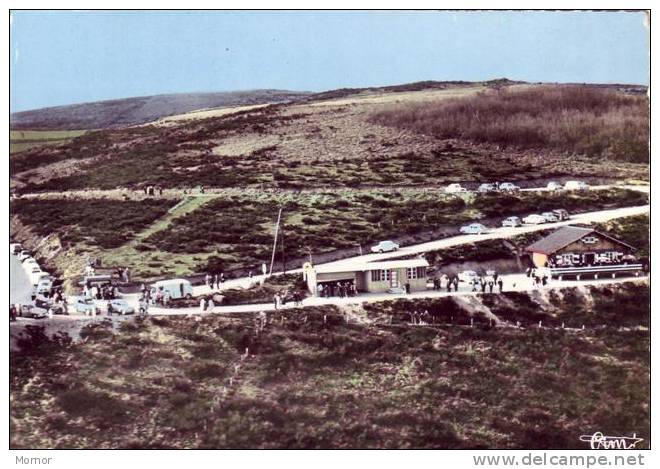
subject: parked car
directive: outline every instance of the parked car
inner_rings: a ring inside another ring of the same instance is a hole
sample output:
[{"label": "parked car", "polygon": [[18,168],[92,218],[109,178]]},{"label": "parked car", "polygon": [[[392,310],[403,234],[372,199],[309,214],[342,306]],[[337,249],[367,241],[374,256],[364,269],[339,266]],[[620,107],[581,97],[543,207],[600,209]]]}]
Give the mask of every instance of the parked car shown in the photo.
[{"label": "parked car", "polygon": [[95,304],[93,300],[89,298],[79,297],[75,297],[73,300],[73,308],[76,312],[80,314],[91,315],[97,315],[99,312],[99,308]]},{"label": "parked car", "polygon": [[552,211],[555,215],[560,221],[566,220],[570,218],[570,214],[564,209],[556,209]]},{"label": "parked car", "polygon": [[193,290],[191,282],[185,279],[172,279],[168,280],[164,280],[156,282],[150,285],[151,297],[152,299],[156,297],[159,290],[163,293],[168,292],[171,299],[187,298],[188,299],[192,298],[193,294]]},{"label": "parked car", "polygon": [[19,316],[28,318],[37,319],[43,319],[47,317],[47,311],[41,308],[36,307],[28,304],[29,305],[21,305],[20,307]]},{"label": "parked car", "polygon": [[515,185],[515,184],[507,182],[499,184],[499,190],[504,191],[508,191],[512,192],[521,190],[520,189],[520,187]]},{"label": "parked car", "polygon": [[18,257],[19,261],[23,262],[25,259],[30,258],[32,257],[30,252],[27,250],[23,250],[18,253]]},{"label": "parked car", "polygon": [[463,188],[460,184],[456,183],[453,183],[448,185],[445,189],[445,193],[456,193],[467,192],[467,189]]},{"label": "parked car", "polygon": [[21,252],[23,249],[22,245],[19,243],[10,243],[10,253],[15,255]]},{"label": "parked car", "polygon": [[26,273],[29,274],[36,268],[40,270],[37,271],[41,271],[41,269],[36,260],[30,258],[23,262],[22,266]]},{"label": "parked car", "polygon": [[522,222],[520,218],[517,216],[511,216],[502,221],[502,226],[505,227],[517,227],[522,226]]},{"label": "parked car", "polygon": [[477,280],[478,276],[476,272],[469,270],[465,270],[467,271],[463,271],[458,274],[458,280],[461,282],[471,283]]},{"label": "parked car", "polygon": [[564,189],[569,190],[588,190],[588,184],[582,181],[567,181],[564,186]]},{"label": "parked car", "polygon": [[523,223],[526,224],[541,224],[546,223],[546,219],[542,216],[537,214],[532,214],[522,219]]},{"label": "parked car", "polygon": [[563,186],[561,184],[554,181],[552,181],[547,184],[546,189],[550,191],[555,191],[562,190],[563,188]]},{"label": "parked car", "polygon": [[110,300],[97,300],[95,303],[99,308],[102,312],[106,312],[109,314],[115,313],[120,315],[135,314],[135,309],[127,303],[126,299],[118,298]]},{"label": "parked car", "polygon": [[480,234],[484,233],[488,231],[487,227],[480,223],[472,223],[472,224],[460,227],[460,232],[464,234]]},{"label": "parked car", "polygon": [[396,243],[390,240],[386,240],[388,241],[383,241],[379,242],[376,246],[371,246],[371,252],[375,253],[377,252],[381,253],[383,252],[396,251],[401,247]]},{"label": "parked car", "polygon": [[490,183],[482,183],[478,188],[478,192],[484,193],[489,192],[495,191],[496,189],[494,184]]},{"label": "parked car", "polygon": [[[50,277],[50,285],[52,288],[52,279],[49,273],[43,271],[39,270],[33,271],[28,274],[29,279],[34,287],[37,287],[43,279],[49,279]],[[33,268],[38,269],[38,267]]]},{"label": "parked car", "polygon": [[559,220],[559,218],[552,212],[544,212],[540,215],[543,216],[545,218],[546,222],[551,223],[560,221]]},{"label": "parked car", "polygon": [[53,287],[54,279],[48,272],[43,272],[39,275],[37,275],[36,292],[37,294],[50,293]]}]

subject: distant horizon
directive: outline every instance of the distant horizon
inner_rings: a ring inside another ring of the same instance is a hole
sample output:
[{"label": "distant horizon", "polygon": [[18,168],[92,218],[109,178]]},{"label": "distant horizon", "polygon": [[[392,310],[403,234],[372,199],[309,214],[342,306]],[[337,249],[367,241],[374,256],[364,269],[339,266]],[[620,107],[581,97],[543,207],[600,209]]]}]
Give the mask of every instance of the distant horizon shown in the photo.
[{"label": "distant horizon", "polygon": [[464,80],[436,80],[432,79],[424,80],[419,80],[415,82],[397,83],[386,84],[358,87],[350,87],[336,88],[317,91],[272,88],[250,89],[225,90],[209,91],[191,91],[169,92],[147,95],[141,95],[111,98],[94,101],[89,101],[75,102],[11,112],[12,115],[27,112],[36,111],[53,108],[58,108],[97,103],[163,96],[186,95],[216,94],[225,93],[244,93],[264,91],[281,91],[285,92],[317,94],[343,89],[375,89],[384,87],[405,85],[414,83],[429,82],[456,82],[463,81],[467,83],[479,83],[502,79],[505,79],[516,82],[522,82],[531,84],[554,85],[611,85],[634,86],[648,87],[648,85],[640,83],[604,82],[535,82],[520,80],[513,78],[503,77],[472,81]]},{"label": "distant horizon", "polygon": [[11,113],[96,102],[175,94],[224,93],[270,89],[313,93],[345,88],[368,88],[427,81],[487,81],[501,77],[532,83],[583,84],[613,84],[649,86],[649,33],[645,12],[539,11],[94,11],[90,12],[13,10],[11,14],[10,29],[11,62],[10,67]]}]

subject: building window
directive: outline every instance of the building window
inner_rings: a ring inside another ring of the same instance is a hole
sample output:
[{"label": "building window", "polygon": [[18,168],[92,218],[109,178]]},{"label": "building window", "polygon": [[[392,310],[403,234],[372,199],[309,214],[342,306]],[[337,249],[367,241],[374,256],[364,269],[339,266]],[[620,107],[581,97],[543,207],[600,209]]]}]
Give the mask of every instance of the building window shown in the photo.
[{"label": "building window", "polygon": [[411,268],[406,268],[406,273],[407,279],[414,279],[425,278],[426,276],[426,268],[424,267],[416,267]]},{"label": "building window", "polygon": [[598,238],[594,236],[587,236],[583,238],[582,237],[582,242],[586,244],[594,244],[598,242]]},{"label": "building window", "polygon": [[389,281],[390,277],[390,271],[388,270],[372,270],[371,273],[371,281],[374,282]]}]

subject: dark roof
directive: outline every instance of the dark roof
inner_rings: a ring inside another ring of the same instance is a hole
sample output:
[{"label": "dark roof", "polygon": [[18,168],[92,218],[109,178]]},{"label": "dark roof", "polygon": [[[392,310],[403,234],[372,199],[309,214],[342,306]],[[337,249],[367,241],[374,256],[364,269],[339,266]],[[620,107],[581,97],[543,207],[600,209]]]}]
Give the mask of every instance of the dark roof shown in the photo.
[{"label": "dark roof", "polygon": [[567,226],[557,230],[544,238],[527,247],[525,251],[540,253],[549,255],[554,253],[566,246],[590,234],[595,233],[600,236],[609,239],[614,242],[625,246],[630,249],[634,249],[633,247],[608,235],[589,228],[571,226]]}]

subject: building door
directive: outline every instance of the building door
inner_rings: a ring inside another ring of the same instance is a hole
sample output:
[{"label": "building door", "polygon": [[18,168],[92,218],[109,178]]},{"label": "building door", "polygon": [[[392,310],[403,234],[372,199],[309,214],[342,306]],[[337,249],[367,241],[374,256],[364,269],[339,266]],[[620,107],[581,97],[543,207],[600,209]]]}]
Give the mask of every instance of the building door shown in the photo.
[{"label": "building door", "polygon": [[390,287],[393,288],[399,288],[398,271],[394,269],[393,269],[391,270],[390,271]]},{"label": "building door", "polygon": [[583,258],[584,260],[582,261],[586,264],[593,264],[595,261],[595,253],[585,253]]}]

